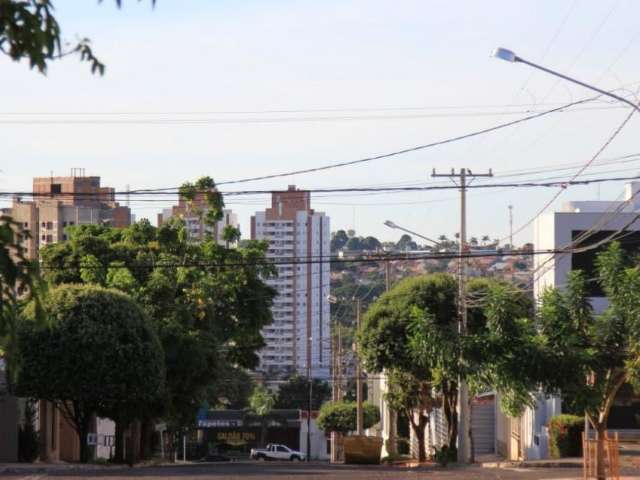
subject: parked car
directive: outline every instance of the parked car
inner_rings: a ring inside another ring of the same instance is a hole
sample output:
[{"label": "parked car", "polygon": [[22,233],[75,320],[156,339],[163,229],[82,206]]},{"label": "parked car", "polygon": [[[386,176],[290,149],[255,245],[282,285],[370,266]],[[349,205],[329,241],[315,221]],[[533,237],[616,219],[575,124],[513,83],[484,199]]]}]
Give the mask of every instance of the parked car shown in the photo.
[{"label": "parked car", "polygon": [[278,444],[269,444],[263,449],[251,449],[250,454],[250,458],[257,460],[278,460],[301,461],[305,459],[305,455],[284,445]]}]

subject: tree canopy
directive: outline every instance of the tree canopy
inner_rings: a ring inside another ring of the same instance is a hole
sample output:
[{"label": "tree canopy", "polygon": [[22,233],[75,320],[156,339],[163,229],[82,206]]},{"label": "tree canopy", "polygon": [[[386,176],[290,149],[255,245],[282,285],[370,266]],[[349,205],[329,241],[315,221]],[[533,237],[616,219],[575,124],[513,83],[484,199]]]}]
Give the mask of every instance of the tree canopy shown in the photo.
[{"label": "tree canopy", "polygon": [[[9,217],[3,215],[0,219],[0,356],[5,359],[8,374],[11,380],[18,367],[17,334],[21,318],[20,319],[21,306],[32,298],[34,302],[39,302],[40,285],[37,262],[32,262],[27,258],[24,243],[28,239],[28,235],[21,230],[20,226]],[[35,303],[37,312],[40,314],[39,303]],[[36,320],[42,320],[42,316],[38,314]]]},{"label": "tree canopy", "polygon": [[[540,342],[552,366],[544,373],[544,383],[550,391],[562,392],[563,397],[572,407],[573,411],[584,411],[602,440],[606,431],[608,417],[616,394],[627,383],[640,392],[640,270],[637,259],[627,254],[618,243],[614,241],[608,249],[597,256],[595,281],[600,284],[609,302],[608,307],[601,313],[594,312],[589,296],[588,280],[582,271],[574,271],[569,274],[565,291],[551,289],[544,292],[537,320],[540,333]],[[603,444],[598,442],[598,466],[603,465]],[[599,478],[603,478],[604,472],[601,467],[598,472]]]},{"label": "tree canopy", "polygon": [[[82,462],[89,460],[86,439],[92,415],[97,414],[118,420],[144,417],[162,402],[165,375],[163,351],[154,329],[142,310],[131,298],[122,292],[93,285],[63,285],[52,289],[44,304],[44,311],[51,325],[42,326],[33,321],[22,322],[19,333],[20,369],[17,376],[16,391],[19,395],[48,400],[55,403],[63,412],[79,436]],[[30,307],[25,313],[33,319],[34,308]]]},{"label": "tree canopy", "polygon": [[[306,377],[298,375],[294,375],[279,387],[275,404],[276,408],[285,409],[293,409],[308,410],[309,398],[309,381]],[[319,409],[321,405],[331,397],[331,388],[327,382],[320,379],[314,378],[311,383],[312,385],[312,409],[315,410]]]},{"label": "tree canopy", "polygon": [[[532,321],[526,320],[532,303],[522,292],[506,284],[494,280],[474,279],[468,285],[467,294],[473,301],[468,313],[468,334],[461,338],[458,334],[457,298],[457,283],[454,276],[439,273],[409,278],[400,282],[389,292],[382,295],[368,310],[358,337],[366,370],[376,373],[386,371],[394,388],[388,397],[398,410],[413,411],[419,415],[415,421],[425,424],[431,408],[436,401],[441,402],[448,425],[449,447],[455,448],[457,433],[457,410],[458,378],[462,375],[476,392],[495,387],[504,395],[513,411],[530,401],[527,390],[535,384],[535,370],[532,374],[527,368],[533,361],[520,360],[520,355],[534,349]],[[423,429],[419,423],[411,423],[419,440]]]},{"label": "tree canopy", "polygon": [[[123,229],[94,225],[67,227],[68,241],[47,246],[41,250],[42,263],[45,267],[44,278],[52,284],[87,282],[118,289],[132,296],[141,306],[156,328],[164,349],[167,374],[166,417],[170,425],[185,426],[194,422],[198,408],[213,395],[211,389],[225,364],[252,369],[258,364],[257,352],[265,344],[260,330],[271,321],[271,306],[275,291],[263,281],[275,271],[265,260],[267,245],[263,242],[249,241],[244,248],[229,248],[220,245],[210,236],[199,242],[190,242],[186,237],[184,223],[179,219],[173,219],[156,229],[145,220]],[[219,210],[224,205],[215,198],[208,210]]]}]

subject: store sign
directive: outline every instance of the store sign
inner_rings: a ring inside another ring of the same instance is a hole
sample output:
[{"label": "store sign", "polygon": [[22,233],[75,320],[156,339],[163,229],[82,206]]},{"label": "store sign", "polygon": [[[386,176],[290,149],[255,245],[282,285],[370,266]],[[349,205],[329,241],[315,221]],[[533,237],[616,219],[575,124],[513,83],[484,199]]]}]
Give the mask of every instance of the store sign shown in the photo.
[{"label": "store sign", "polygon": [[198,428],[205,428],[228,427],[238,427],[242,426],[242,421],[240,420],[203,419],[199,419],[197,422]]},{"label": "store sign", "polygon": [[223,432],[217,432],[216,439],[221,442],[224,442],[231,445],[242,445],[248,442],[255,442],[256,438],[255,432],[228,431]]}]

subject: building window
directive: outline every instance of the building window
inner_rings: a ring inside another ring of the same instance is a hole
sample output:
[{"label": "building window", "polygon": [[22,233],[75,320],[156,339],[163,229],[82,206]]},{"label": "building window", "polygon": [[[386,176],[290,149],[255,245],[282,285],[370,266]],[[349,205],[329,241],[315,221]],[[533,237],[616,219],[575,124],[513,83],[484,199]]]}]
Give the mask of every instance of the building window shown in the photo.
[{"label": "building window", "polygon": [[51,184],[51,190],[50,190],[52,194],[60,194],[61,192],[61,184]]},{"label": "building window", "polygon": [[28,222],[24,222],[24,228],[28,228],[29,227],[29,223]]},{"label": "building window", "polygon": [[67,222],[65,221],[63,221],[63,227],[66,227],[67,226]]}]

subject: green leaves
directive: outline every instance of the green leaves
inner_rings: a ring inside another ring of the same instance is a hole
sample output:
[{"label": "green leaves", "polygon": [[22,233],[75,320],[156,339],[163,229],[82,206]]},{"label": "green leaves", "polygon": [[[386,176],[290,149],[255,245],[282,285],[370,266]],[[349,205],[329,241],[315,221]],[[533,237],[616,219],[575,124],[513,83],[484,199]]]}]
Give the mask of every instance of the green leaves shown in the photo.
[{"label": "green leaves", "polygon": [[276,397],[263,385],[256,385],[249,399],[249,408],[256,416],[264,417],[270,414],[274,407],[276,402]]},{"label": "green leaves", "polygon": [[[0,0],[0,51],[16,61],[28,59],[31,69],[35,68],[45,74],[50,62],[72,54],[78,55],[81,61],[90,63],[92,74],[104,75],[105,67],[94,54],[88,38],[82,38],[76,45],[69,48],[63,48],[61,29],[53,13],[54,7],[51,0]],[[120,7],[122,0],[116,0],[116,4]],[[151,0],[153,6],[156,0]]]},{"label": "green leaves", "polygon": [[256,351],[265,344],[260,330],[271,321],[270,305],[276,292],[261,279],[274,274],[274,268],[265,262],[267,244],[262,242],[248,242],[245,248],[229,249],[210,241],[199,243],[189,242],[184,234],[184,224],[174,220],[156,229],[145,220],[124,229],[101,226],[84,226],[69,228],[69,241],[42,248],[42,259],[46,279],[53,285],[64,283],[87,283],[105,285],[127,293],[139,304],[152,321],[164,346],[167,375],[167,388],[164,400],[169,423],[182,426],[192,423],[197,410],[206,398],[215,398],[214,388],[219,379],[221,365],[249,368],[256,366],[258,361]]},{"label": "green leaves", "polygon": [[[545,292],[537,321],[547,356],[553,366],[542,381],[548,389],[560,390],[567,403],[576,412],[586,412],[593,418],[606,422],[612,400],[623,382],[637,382],[640,362],[640,339],[638,325],[640,314],[640,271],[633,258],[625,253],[617,242],[613,242],[606,251],[599,254],[596,262],[598,278],[588,279],[580,272],[570,272],[566,291],[552,290]],[[608,297],[609,305],[606,310],[598,314],[593,311],[586,286],[588,281],[598,281]]]},{"label": "green leaves", "polygon": [[[336,402],[328,402],[322,405],[317,420],[318,427],[327,432],[339,432],[344,434],[356,430],[357,418],[357,407],[355,402],[338,401]],[[378,407],[365,402],[363,403],[363,427],[366,429],[371,427],[380,421],[380,413]]]},{"label": "green leaves", "polygon": [[164,393],[165,381],[164,355],[158,337],[139,306],[123,293],[96,286],[63,285],[52,290],[44,305],[46,314],[51,321],[50,327],[43,327],[31,322],[24,322],[21,326],[18,339],[21,367],[16,384],[18,395],[49,400],[65,406],[73,402],[74,408],[67,411],[67,415],[79,434],[87,417],[94,413],[112,418],[142,418],[153,414],[153,407],[158,404]]},{"label": "green leaves", "polygon": [[[286,382],[279,386],[276,402],[276,408],[287,409],[296,409],[307,410],[309,402],[309,380],[305,377],[298,375],[293,375]],[[312,410],[318,410],[322,404],[331,397],[331,389],[328,383],[320,379],[312,379]]]}]

